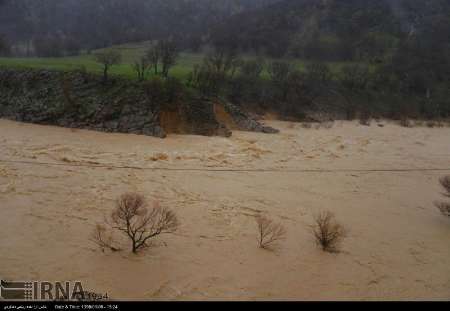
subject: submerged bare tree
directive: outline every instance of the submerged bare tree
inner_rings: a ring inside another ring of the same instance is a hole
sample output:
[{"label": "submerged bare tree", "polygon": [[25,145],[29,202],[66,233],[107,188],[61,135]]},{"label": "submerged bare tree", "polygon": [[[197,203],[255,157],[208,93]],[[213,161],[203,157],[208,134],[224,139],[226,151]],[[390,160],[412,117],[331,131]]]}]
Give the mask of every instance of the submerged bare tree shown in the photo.
[{"label": "submerged bare tree", "polygon": [[339,245],[342,240],[346,235],[346,231],[344,227],[336,221],[333,213],[326,211],[318,214],[315,218],[315,224],[312,230],[317,244],[321,247],[323,251],[330,252],[339,252]]},{"label": "submerged bare tree", "polygon": [[263,216],[257,216],[256,220],[258,231],[258,244],[260,248],[266,249],[270,249],[278,246],[281,241],[285,240],[286,236],[286,231],[283,225],[274,222],[274,221]]},{"label": "submerged bare tree", "polygon": [[92,233],[90,239],[90,240],[96,244],[104,251],[105,249],[109,249],[114,252],[119,251],[120,251],[120,248],[114,246],[115,242],[112,235],[105,226],[101,225],[102,224],[97,224],[95,229]]},{"label": "submerged bare tree", "polygon": [[[443,194],[442,192],[443,196],[448,197],[450,198],[450,175],[448,176],[446,176],[440,179],[440,183],[442,186],[445,192]],[[438,209],[446,216],[450,217],[450,203],[444,202],[436,202],[435,204]]]},{"label": "submerged bare tree", "polygon": [[450,198],[450,175],[448,176],[446,176],[440,179],[440,183],[441,185],[444,189],[445,193],[443,193],[443,195]]},{"label": "submerged bare tree", "polygon": [[450,217],[450,203],[442,202],[436,202],[435,205],[441,212],[444,215],[448,217]]},{"label": "submerged bare tree", "polygon": [[158,203],[149,209],[145,198],[141,195],[133,193],[128,193],[121,196],[116,203],[116,207],[111,216],[112,223],[112,227],[120,231],[128,237],[132,245],[132,252],[136,253],[141,249],[148,247],[151,239],[163,233],[171,233],[175,232],[178,226],[177,218],[174,212],[166,208],[162,208]]}]

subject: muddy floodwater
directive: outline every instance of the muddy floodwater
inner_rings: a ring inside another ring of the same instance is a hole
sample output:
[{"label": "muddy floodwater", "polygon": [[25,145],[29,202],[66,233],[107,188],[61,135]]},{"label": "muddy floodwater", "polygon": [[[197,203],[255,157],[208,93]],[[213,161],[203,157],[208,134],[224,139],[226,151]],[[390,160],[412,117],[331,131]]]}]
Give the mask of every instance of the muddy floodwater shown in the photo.
[{"label": "muddy floodwater", "polygon": [[[432,202],[443,199],[438,180],[450,171],[420,169],[450,169],[450,128],[405,128],[386,122],[368,127],[354,122],[336,122],[332,128],[304,128],[301,124],[273,121],[267,123],[281,130],[281,134],[271,135],[234,131],[232,138],[171,135],[166,139],[120,134],[111,134],[17,123],[0,119],[0,192],[0,277],[11,280],[82,281],[85,289],[120,299],[295,299],[316,300],[339,299],[444,299],[450,298],[450,220],[439,213]],[[89,240],[92,230],[114,209],[114,201],[120,194],[131,191],[140,193],[177,213],[181,225],[176,234],[158,236],[151,248],[137,255],[130,254],[127,244],[122,252],[103,252]],[[349,231],[339,254],[324,253],[316,245],[310,229],[315,213],[330,210]],[[258,249],[255,217],[261,213],[286,226],[287,238],[275,252]]]}]

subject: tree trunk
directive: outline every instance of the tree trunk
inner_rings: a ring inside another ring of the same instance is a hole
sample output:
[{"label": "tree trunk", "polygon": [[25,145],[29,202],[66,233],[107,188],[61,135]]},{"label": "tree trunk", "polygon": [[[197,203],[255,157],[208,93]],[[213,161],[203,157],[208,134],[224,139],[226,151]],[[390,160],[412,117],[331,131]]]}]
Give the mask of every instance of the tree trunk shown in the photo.
[{"label": "tree trunk", "polygon": [[108,67],[106,64],[104,67],[103,80],[103,82],[106,83],[108,78]]}]

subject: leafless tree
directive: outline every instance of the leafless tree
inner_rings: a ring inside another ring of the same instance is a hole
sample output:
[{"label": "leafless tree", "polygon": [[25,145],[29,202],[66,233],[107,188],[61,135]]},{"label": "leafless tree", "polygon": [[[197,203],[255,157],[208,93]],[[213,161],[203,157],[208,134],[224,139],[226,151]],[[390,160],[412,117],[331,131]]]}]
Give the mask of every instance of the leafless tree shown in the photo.
[{"label": "leafless tree", "polygon": [[265,66],[265,61],[263,58],[259,57],[258,58],[250,60],[241,60],[239,63],[240,73],[246,77],[249,77],[254,79],[258,79],[261,75],[264,70]]},{"label": "leafless tree", "polygon": [[446,192],[442,194],[445,195],[443,196],[450,197],[450,175],[448,176],[446,176],[440,179],[440,183],[444,189],[445,191]]},{"label": "leafless tree", "polygon": [[270,78],[274,83],[283,84],[288,80],[289,76],[292,71],[292,66],[288,62],[282,61],[276,61],[269,63],[268,70],[268,71]]},{"label": "leafless tree", "polygon": [[0,34],[0,56],[9,56],[11,51],[11,48],[8,42],[4,36]]},{"label": "leafless tree", "polygon": [[345,236],[346,235],[346,231],[342,225],[336,222],[334,214],[328,211],[317,214],[315,218],[315,224],[312,230],[317,244],[321,247],[323,251],[330,252],[338,252],[339,246],[340,243]]},{"label": "leafless tree", "polygon": [[436,202],[435,205],[441,212],[444,215],[448,217],[450,217],[450,203],[442,202]]},{"label": "leafless tree", "polygon": [[105,83],[108,79],[108,73],[111,66],[115,65],[120,64],[122,60],[122,56],[121,55],[118,51],[112,50],[109,50],[95,54],[95,60],[99,63],[103,65],[103,80]]},{"label": "leafless tree", "polygon": [[155,42],[152,46],[146,53],[145,57],[150,65],[154,70],[154,74],[156,75],[160,74],[164,77],[168,77],[169,71],[176,63],[179,53],[178,47],[174,41],[170,39],[166,39]]},{"label": "leafless tree", "polygon": [[239,67],[240,63],[236,49],[230,49],[223,47],[217,47],[205,56],[202,65],[196,65],[188,78],[188,85],[197,89],[203,95],[211,97],[218,97],[226,87],[226,82],[232,79]]},{"label": "leafless tree", "polygon": [[104,251],[105,249],[109,249],[114,252],[120,251],[120,248],[115,247],[114,245],[114,241],[111,233],[108,233],[108,229],[104,226],[99,224],[97,224],[95,229],[92,233],[90,240],[96,244]]},{"label": "leafless tree", "polygon": [[159,67],[158,67],[161,57],[161,52],[159,47],[157,44],[153,44],[153,46],[147,51],[145,56],[148,61],[150,65],[154,70],[154,74],[157,75],[158,75],[159,71],[158,72]]},{"label": "leafless tree", "polygon": [[[446,176],[440,179],[440,183],[444,189],[445,192],[441,194],[443,194],[443,196],[448,197],[450,198],[450,176]],[[444,202],[436,202],[435,205],[444,215],[450,217],[450,203]]]},{"label": "leafless tree", "polygon": [[170,68],[174,66],[178,57],[179,54],[178,49],[174,41],[172,40],[161,40],[158,45],[160,50],[160,51],[162,67],[162,75],[167,78],[169,73]]},{"label": "leafless tree", "polygon": [[141,81],[145,80],[148,75],[149,71],[150,71],[152,66],[150,61],[149,60],[145,55],[138,60],[136,60],[132,66],[133,69],[136,73],[138,80]]},{"label": "leafless tree", "polygon": [[286,231],[283,225],[274,222],[274,221],[263,216],[257,216],[256,220],[258,231],[258,244],[260,248],[266,249],[270,249],[274,247],[278,246],[279,242],[285,240],[286,236]]},{"label": "leafless tree", "polygon": [[171,233],[175,232],[178,226],[178,222],[175,213],[166,208],[162,208],[159,204],[155,204],[151,209],[148,208],[145,198],[141,195],[133,193],[128,193],[121,196],[116,203],[116,207],[111,216],[112,224],[113,228],[123,232],[130,240],[132,244],[132,252],[137,253],[140,249],[148,247],[151,239],[163,233]]},{"label": "leafless tree", "polygon": [[206,56],[204,60],[204,64],[208,69],[209,71],[213,72],[217,75],[225,77],[228,75],[232,78],[239,67],[240,63],[236,49],[231,49],[216,47],[213,52],[211,52]]}]

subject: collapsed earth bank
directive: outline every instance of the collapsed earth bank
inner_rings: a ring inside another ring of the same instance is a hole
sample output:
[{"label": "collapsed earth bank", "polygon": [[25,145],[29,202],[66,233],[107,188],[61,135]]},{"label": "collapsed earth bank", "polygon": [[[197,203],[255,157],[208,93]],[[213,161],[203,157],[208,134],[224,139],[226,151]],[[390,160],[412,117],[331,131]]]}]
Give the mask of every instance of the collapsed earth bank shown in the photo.
[{"label": "collapsed earth bank", "polygon": [[137,82],[124,79],[114,78],[105,83],[97,76],[81,70],[68,72],[41,70],[0,69],[0,117],[17,121],[39,124],[54,125],[72,128],[88,129],[100,131],[139,134],[164,138],[168,133],[189,134],[228,137],[232,135],[231,129],[277,134],[278,130],[265,126],[237,106],[230,103],[200,97],[187,90],[177,81],[154,80],[145,82]]}]

